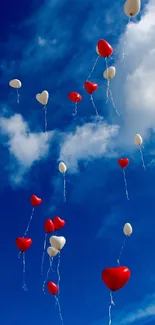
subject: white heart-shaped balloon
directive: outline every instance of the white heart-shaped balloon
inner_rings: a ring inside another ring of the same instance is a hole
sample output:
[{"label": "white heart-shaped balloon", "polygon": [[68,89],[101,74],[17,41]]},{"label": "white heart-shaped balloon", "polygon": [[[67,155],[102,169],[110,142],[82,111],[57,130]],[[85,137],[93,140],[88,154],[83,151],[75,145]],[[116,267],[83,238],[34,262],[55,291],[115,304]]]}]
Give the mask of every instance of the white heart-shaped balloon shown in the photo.
[{"label": "white heart-shaped balloon", "polygon": [[9,82],[10,87],[18,89],[19,88],[21,88],[22,84],[20,80],[16,79],[14,79]]},{"label": "white heart-shaped balloon", "polygon": [[43,93],[38,93],[36,96],[37,101],[43,105],[46,105],[48,102],[49,97],[49,93],[45,90],[43,91],[41,92]]},{"label": "white heart-shaped balloon", "polygon": [[133,230],[132,231],[132,227],[130,223],[126,223],[124,226],[123,231],[126,236],[130,236],[131,235]]},{"label": "white heart-shaped balloon", "polygon": [[51,236],[50,239],[50,243],[56,250],[60,251],[64,246],[66,242],[66,239],[64,237],[60,236]]},{"label": "white heart-shaped balloon", "polygon": [[60,162],[58,167],[60,172],[63,173],[65,173],[67,170],[67,166],[62,162]]},{"label": "white heart-shaped balloon", "polygon": [[53,247],[48,247],[47,250],[48,255],[51,257],[55,257],[59,252],[59,250],[58,250]]}]

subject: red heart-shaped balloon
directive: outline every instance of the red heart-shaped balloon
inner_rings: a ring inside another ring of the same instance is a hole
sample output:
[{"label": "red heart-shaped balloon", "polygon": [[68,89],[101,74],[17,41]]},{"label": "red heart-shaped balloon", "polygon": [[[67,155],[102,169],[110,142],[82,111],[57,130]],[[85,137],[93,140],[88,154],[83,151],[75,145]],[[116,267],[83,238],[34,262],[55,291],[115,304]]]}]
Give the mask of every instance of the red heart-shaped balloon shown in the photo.
[{"label": "red heart-shaped balloon", "polygon": [[66,222],[64,222],[66,221],[60,218],[61,217],[56,216],[53,220],[53,222],[55,230],[59,230],[64,227]]},{"label": "red heart-shaped balloon", "polygon": [[70,92],[68,95],[69,99],[74,102],[76,103],[82,100],[82,97],[79,93],[75,92]]},{"label": "red heart-shaped balloon", "polygon": [[119,164],[121,168],[126,168],[129,163],[129,159],[127,158],[121,158],[119,159],[118,160],[118,164]]},{"label": "red heart-shaped balloon", "polygon": [[48,292],[49,291],[52,295],[56,295],[58,291],[58,287],[54,282],[50,281],[47,283]]},{"label": "red heart-shaped balloon", "polygon": [[30,198],[31,203],[33,207],[35,207],[41,204],[42,203],[42,199],[37,197],[36,195],[32,195]]},{"label": "red heart-shaped balloon", "polygon": [[16,238],[16,244],[18,248],[21,252],[25,252],[32,244],[32,240],[31,238],[27,238],[20,237]]},{"label": "red heart-shaped balloon", "polygon": [[111,268],[107,268],[102,271],[102,279],[106,285],[111,291],[115,291],[120,289],[121,288],[127,283],[130,278],[131,274],[129,269],[127,267],[123,266],[118,266],[120,267]]},{"label": "red heart-shaped balloon", "polygon": [[99,55],[103,56],[104,57],[110,57],[108,56],[112,55],[113,51],[113,49],[111,45],[105,40],[99,40],[98,45],[97,43],[97,47]]},{"label": "red heart-shaped balloon", "polygon": [[51,219],[47,219],[44,224],[44,228],[46,233],[50,233],[54,231],[55,229],[53,222]]},{"label": "red heart-shaped balloon", "polygon": [[86,81],[84,84],[84,86],[86,90],[89,94],[91,94],[95,91],[97,90],[98,86],[96,83],[91,83],[93,82]]}]

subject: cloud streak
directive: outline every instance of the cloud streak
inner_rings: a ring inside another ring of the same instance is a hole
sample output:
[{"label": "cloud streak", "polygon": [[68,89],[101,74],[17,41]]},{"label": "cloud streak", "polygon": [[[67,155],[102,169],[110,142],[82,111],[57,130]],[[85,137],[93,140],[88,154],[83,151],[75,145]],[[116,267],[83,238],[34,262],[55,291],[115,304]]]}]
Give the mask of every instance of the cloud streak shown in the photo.
[{"label": "cloud streak", "polygon": [[119,129],[119,125],[114,125],[110,126],[101,120],[100,122],[96,123],[94,122],[90,123],[86,123],[81,126],[77,126],[75,131],[69,133],[64,135],[64,141],[60,149],[60,160],[64,161],[67,165],[70,171],[70,172],[78,171],[78,161],[90,161],[96,158],[100,158],[104,156],[110,157],[115,156],[114,146],[113,139],[118,135]]},{"label": "cloud streak", "polygon": [[9,118],[1,117],[0,120],[0,126],[1,142],[4,146],[8,148],[11,159],[11,170],[14,165],[14,172],[11,178],[16,184],[20,182],[25,173],[31,168],[34,163],[46,158],[48,156],[49,148],[49,144],[53,134],[51,131],[48,135],[44,133],[31,133],[27,123],[23,119],[20,114],[15,114]]}]

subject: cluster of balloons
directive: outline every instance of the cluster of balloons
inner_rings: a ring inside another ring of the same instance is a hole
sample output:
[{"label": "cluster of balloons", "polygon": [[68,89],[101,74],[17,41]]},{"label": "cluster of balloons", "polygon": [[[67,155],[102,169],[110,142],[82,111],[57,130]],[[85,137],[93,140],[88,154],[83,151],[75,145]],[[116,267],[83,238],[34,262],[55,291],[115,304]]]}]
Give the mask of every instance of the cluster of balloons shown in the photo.
[{"label": "cluster of balloons", "polygon": [[[108,66],[108,59],[113,53],[113,48],[106,40],[102,39],[98,41],[96,46],[97,58],[91,71],[84,84],[85,91],[90,95],[90,99],[97,115],[99,115],[92,95],[98,90],[98,84],[89,80],[100,57],[104,57],[106,66],[102,76],[107,82],[107,89],[106,96],[108,101],[110,95],[113,106],[119,116],[119,113],[115,106],[110,86],[110,81],[116,76],[116,68],[113,66]],[[61,320],[63,321],[60,309],[59,301],[56,296],[59,291],[60,273],[59,274],[60,257],[60,253],[66,242],[65,237],[55,235],[50,236],[49,241],[50,245],[47,249],[47,253],[49,257],[50,265],[46,279],[43,285],[43,292],[45,284],[47,284],[47,288],[50,293],[55,296],[59,308]],[[117,267],[107,268],[102,271],[102,279],[105,284],[110,290],[109,321],[109,325],[111,324],[111,307],[114,303],[113,301],[112,292],[116,291],[123,287],[127,283],[130,278],[131,272],[126,266],[120,266],[120,259],[124,246],[125,242],[123,243],[117,263],[118,263]],[[32,207],[32,211],[29,222],[23,237],[16,238],[16,244],[20,252],[19,255],[22,254],[23,258],[23,286],[24,290],[28,290],[25,281],[25,252],[32,246],[32,238],[26,237],[33,217],[35,207],[39,206],[42,202],[42,199],[37,197],[36,195],[32,195],[30,199]],[[43,266],[47,241],[47,235],[59,230],[65,226],[65,222],[66,221],[57,216],[53,219],[47,219],[44,224],[45,237],[44,244],[44,249],[42,259],[41,270],[43,275]],[[124,12],[129,19],[129,23],[131,18],[136,16],[140,12],[141,4],[141,0],[126,0],[124,7]],[[47,106],[49,98],[49,94],[47,90],[44,90],[40,93],[36,94],[36,100],[43,106],[45,113],[45,132],[47,132]],[[51,269],[52,271],[52,264],[53,260],[57,255],[59,258],[57,270],[58,278],[58,282],[48,281],[48,276]],[[119,158],[118,163],[123,171],[125,187],[127,199],[129,199],[125,172],[125,168],[129,165],[129,158]],[[73,91],[68,94],[69,100],[74,103],[75,107],[74,115],[77,115],[77,106],[80,101],[82,101],[82,96],[77,92]],[[139,148],[144,169],[145,167],[142,150],[143,139],[140,134],[136,134],[134,141],[136,146]],[[14,79],[9,82],[10,87],[16,89],[17,95],[17,103],[19,103],[19,90],[22,86],[20,79]],[[64,199],[66,202],[66,178],[65,178],[67,167],[64,162],[60,162],[58,168],[63,175],[64,179]],[[123,231],[125,235],[125,239],[132,234],[132,227],[128,222],[124,226]]]}]

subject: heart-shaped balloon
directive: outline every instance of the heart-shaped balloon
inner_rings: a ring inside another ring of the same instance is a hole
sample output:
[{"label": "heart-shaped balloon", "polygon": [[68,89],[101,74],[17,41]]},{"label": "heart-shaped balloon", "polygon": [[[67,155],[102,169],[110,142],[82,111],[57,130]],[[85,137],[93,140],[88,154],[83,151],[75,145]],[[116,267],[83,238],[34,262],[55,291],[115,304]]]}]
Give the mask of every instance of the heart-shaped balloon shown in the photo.
[{"label": "heart-shaped balloon", "polygon": [[54,231],[55,229],[53,222],[51,219],[47,219],[44,224],[44,229],[46,233],[50,233]]},{"label": "heart-shaped balloon", "polygon": [[52,246],[56,249],[60,251],[64,246],[66,242],[66,239],[64,237],[60,236],[51,236],[50,238],[50,242],[51,246]]},{"label": "heart-shaped balloon", "polygon": [[47,283],[48,292],[49,291],[52,295],[56,295],[58,291],[58,287],[54,282],[50,281]]},{"label": "heart-shaped balloon", "polygon": [[105,40],[99,40],[98,44],[97,45],[97,53],[101,56],[106,57],[110,57],[108,56],[112,55],[113,51],[113,49],[111,45]]},{"label": "heart-shaped balloon", "polygon": [[102,279],[103,281],[110,290],[113,291],[119,290],[121,288],[127,283],[130,278],[131,274],[129,269],[127,267],[123,266],[118,266],[120,267],[111,268],[107,268],[103,270],[102,275]]},{"label": "heart-shaped balloon", "polygon": [[38,93],[36,96],[37,101],[43,105],[46,105],[48,101],[49,95],[49,93],[45,90],[43,91],[41,92],[43,93]]},{"label": "heart-shaped balloon", "polygon": [[82,100],[82,97],[79,93],[75,92],[70,92],[68,95],[69,99],[74,102],[76,103]]},{"label": "heart-shaped balloon", "polygon": [[59,252],[59,250],[58,250],[53,247],[48,247],[47,250],[48,255],[51,257],[55,257]]},{"label": "heart-shaped balloon", "polygon": [[91,94],[95,91],[97,90],[98,86],[96,83],[91,83],[93,82],[86,81],[84,84],[84,86],[86,90],[89,94]]},{"label": "heart-shaped balloon", "polygon": [[42,203],[42,199],[37,197],[36,195],[32,195],[30,198],[31,203],[33,207],[35,207],[41,204]]},{"label": "heart-shaped balloon", "polygon": [[53,222],[55,230],[59,230],[64,227],[66,222],[64,222],[66,221],[60,218],[61,217],[56,216],[53,220]]},{"label": "heart-shaped balloon", "polygon": [[16,239],[16,245],[21,252],[25,252],[32,244],[32,240],[31,238],[27,238],[19,237],[17,238]]},{"label": "heart-shaped balloon", "polygon": [[127,158],[121,158],[119,159],[118,160],[118,164],[119,164],[121,168],[126,168],[129,163],[129,159]]}]

